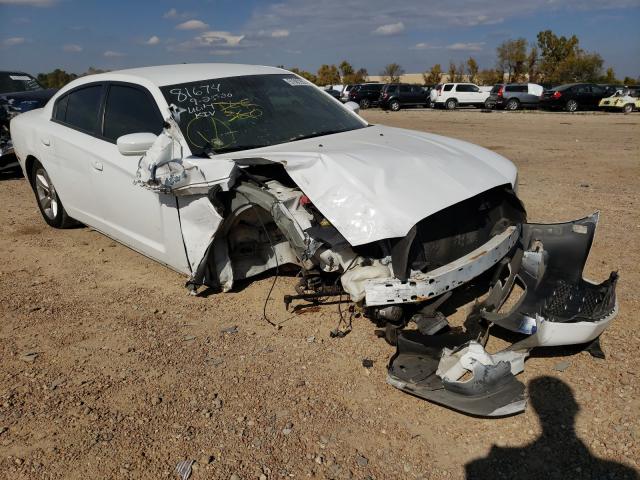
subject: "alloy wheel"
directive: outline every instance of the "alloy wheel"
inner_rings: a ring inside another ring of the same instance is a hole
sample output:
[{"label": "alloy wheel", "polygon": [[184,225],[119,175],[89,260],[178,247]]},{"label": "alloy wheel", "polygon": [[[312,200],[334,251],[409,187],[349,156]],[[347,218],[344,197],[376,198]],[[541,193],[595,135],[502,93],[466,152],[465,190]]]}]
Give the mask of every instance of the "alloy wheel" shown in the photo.
[{"label": "alloy wheel", "polygon": [[57,216],[59,207],[58,202],[58,198],[54,187],[47,173],[43,168],[36,169],[35,180],[35,184],[37,197],[43,212],[50,220],[54,220]]}]

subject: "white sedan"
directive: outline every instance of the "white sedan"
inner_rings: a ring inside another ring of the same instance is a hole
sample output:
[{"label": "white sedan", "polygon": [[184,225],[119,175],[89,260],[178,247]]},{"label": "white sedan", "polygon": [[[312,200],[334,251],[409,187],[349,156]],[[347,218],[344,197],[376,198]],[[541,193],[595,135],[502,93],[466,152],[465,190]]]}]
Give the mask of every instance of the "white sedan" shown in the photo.
[{"label": "white sedan", "polygon": [[[389,383],[415,395],[477,415],[504,415],[524,409],[524,387],[516,378],[531,347],[596,342],[617,311],[615,274],[600,284],[581,279],[595,230],[598,214],[564,224],[542,225],[526,223],[526,213],[516,194],[517,174],[514,164],[502,156],[469,143],[432,134],[368,124],[358,114],[355,104],[344,105],[299,76],[278,68],[224,64],[191,64],[133,69],[82,77],[62,88],[44,107],[13,118],[10,129],[19,163],[32,186],[45,222],[60,229],[80,222],[188,276],[188,286],[194,294],[202,284],[227,292],[238,281],[289,263],[301,272],[297,293],[287,298],[314,301],[333,295],[345,295],[375,321],[385,326],[387,339],[399,348],[389,367]],[[469,317],[464,334],[448,327],[445,313],[465,301],[469,286],[485,285],[489,295]],[[491,324],[522,334],[522,341],[491,356],[483,348]],[[526,291],[512,311],[497,313],[517,281]],[[467,371],[473,371],[473,381],[461,380]]]}]

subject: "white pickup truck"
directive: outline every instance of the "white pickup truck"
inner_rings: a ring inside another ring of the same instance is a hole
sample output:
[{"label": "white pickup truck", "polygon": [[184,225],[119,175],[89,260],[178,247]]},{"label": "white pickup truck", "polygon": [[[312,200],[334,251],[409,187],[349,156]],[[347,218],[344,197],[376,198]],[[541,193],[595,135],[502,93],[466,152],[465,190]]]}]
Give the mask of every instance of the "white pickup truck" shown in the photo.
[{"label": "white pickup truck", "polygon": [[485,100],[490,96],[490,89],[484,89],[472,83],[444,83],[436,86],[430,93],[430,99],[434,107],[444,107],[450,110],[456,109],[459,106],[470,105],[483,108]]}]

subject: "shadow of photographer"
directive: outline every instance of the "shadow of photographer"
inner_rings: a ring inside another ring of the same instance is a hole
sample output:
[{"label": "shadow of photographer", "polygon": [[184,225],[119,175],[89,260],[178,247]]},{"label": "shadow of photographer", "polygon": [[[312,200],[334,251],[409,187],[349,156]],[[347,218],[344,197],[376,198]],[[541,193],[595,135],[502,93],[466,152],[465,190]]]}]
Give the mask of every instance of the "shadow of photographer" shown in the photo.
[{"label": "shadow of photographer", "polygon": [[640,479],[638,472],[623,464],[596,457],[575,433],[575,420],[579,407],[569,386],[562,381],[553,377],[543,376],[530,381],[528,389],[530,405],[539,416],[543,434],[530,444],[520,447],[499,447],[494,445],[486,457],[474,460],[465,465],[466,475],[468,480],[497,479],[547,479],[582,479],[605,480]]}]

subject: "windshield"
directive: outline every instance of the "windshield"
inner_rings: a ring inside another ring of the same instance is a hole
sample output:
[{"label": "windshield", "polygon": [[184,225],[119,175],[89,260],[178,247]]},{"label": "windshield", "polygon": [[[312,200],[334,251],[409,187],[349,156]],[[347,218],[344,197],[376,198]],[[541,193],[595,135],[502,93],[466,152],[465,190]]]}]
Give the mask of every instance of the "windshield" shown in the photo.
[{"label": "windshield", "polygon": [[161,90],[168,104],[176,107],[179,114],[178,124],[193,154],[219,153],[256,148],[362,128],[368,125],[347,111],[332,98],[310,83],[290,74],[271,74],[221,78],[162,87]]},{"label": "windshield", "polygon": [[41,90],[42,86],[32,76],[22,73],[14,73],[2,72],[0,75],[0,93],[9,93]]}]

